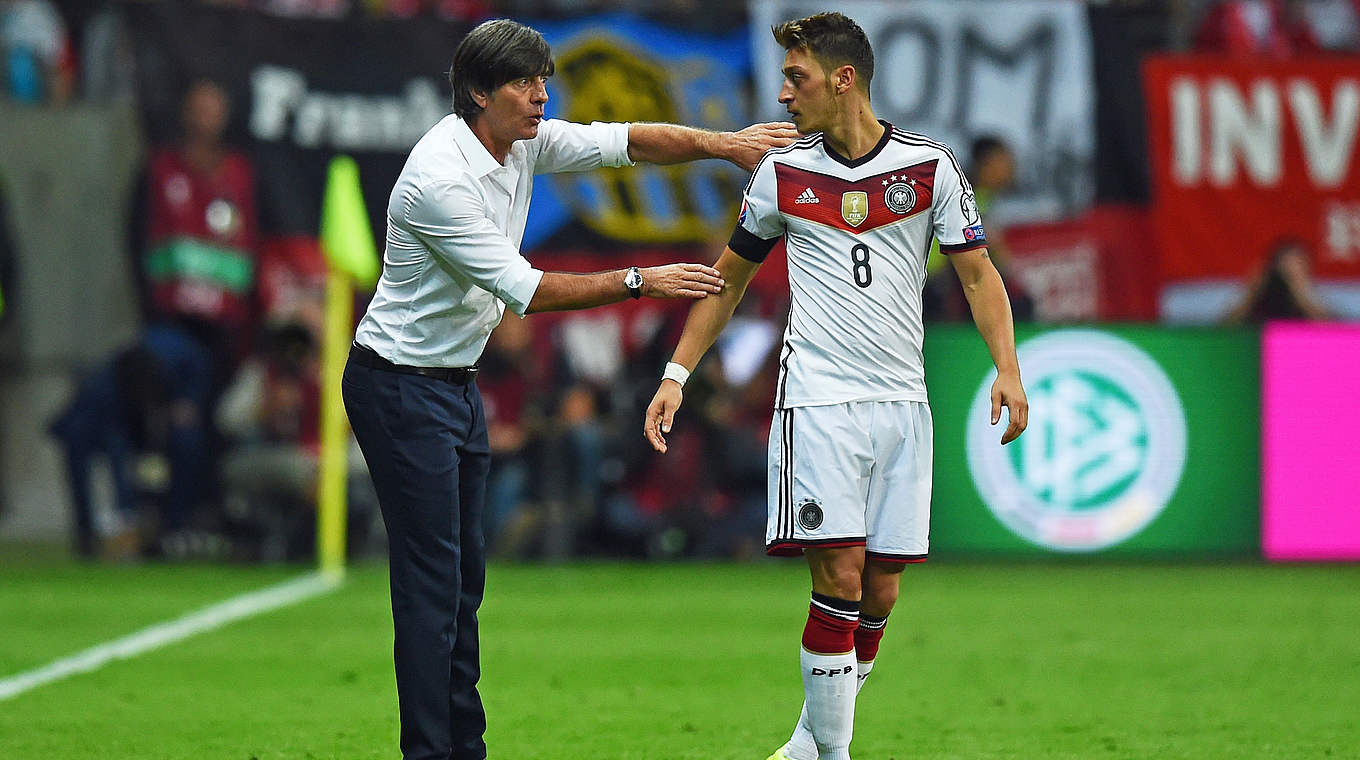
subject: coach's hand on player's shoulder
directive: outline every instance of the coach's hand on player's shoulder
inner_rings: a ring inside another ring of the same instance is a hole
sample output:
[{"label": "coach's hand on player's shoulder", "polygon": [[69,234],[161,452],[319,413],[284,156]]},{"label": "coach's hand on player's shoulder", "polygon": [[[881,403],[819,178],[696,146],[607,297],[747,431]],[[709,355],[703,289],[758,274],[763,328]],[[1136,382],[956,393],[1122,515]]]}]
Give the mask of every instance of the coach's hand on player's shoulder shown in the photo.
[{"label": "coach's hand on player's shoulder", "polygon": [[794,124],[787,122],[772,122],[755,124],[730,134],[729,146],[726,157],[733,163],[748,171],[752,170],[768,150],[787,146],[800,137]]},{"label": "coach's hand on player's shoulder", "polygon": [[673,380],[665,379],[661,383],[645,414],[644,425],[644,435],[657,452],[664,453],[668,450],[664,435],[670,432],[674,417],[683,400],[683,393],[681,385]]},{"label": "coach's hand on player's shoulder", "polygon": [[651,298],[681,298],[700,299],[712,294],[721,293],[725,284],[720,272],[713,267],[694,263],[679,263],[640,269],[643,280],[642,295]]},{"label": "coach's hand on player's shoulder", "polygon": [[996,425],[1000,420],[1002,406],[1009,410],[1009,424],[1001,439],[1001,444],[1005,445],[1019,437],[1027,427],[1029,409],[1026,395],[1018,371],[999,373],[991,389],[991,424]]}]

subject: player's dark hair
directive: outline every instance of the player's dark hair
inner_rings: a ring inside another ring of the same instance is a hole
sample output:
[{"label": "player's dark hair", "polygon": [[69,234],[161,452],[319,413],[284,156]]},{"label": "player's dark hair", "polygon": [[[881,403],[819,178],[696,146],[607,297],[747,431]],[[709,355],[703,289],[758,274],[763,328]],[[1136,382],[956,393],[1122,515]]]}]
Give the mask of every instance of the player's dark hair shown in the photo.
[{"label": "player's dark hair", "polygon": [[550,76],[556,71],[550,47],[538,31],[509,19],[497,19],[481,23],[467,34],[457,47],[449,75],[453,93],[453,111],[464,119],[471,119],[482,110],[473,97],[474,92],[488,94],[508,82],[525,77]]},{"label": "player's dark hair", "polygon": [[855,68],[862,89],[867,96],[874,71],[874,57],[871,45],[866,34],[855,21],[838,12],[824,12],[803,18],[778,24],[772,27],[774,38],[785,50],[798,49],[806,50],[828,71],[847,64]]}]

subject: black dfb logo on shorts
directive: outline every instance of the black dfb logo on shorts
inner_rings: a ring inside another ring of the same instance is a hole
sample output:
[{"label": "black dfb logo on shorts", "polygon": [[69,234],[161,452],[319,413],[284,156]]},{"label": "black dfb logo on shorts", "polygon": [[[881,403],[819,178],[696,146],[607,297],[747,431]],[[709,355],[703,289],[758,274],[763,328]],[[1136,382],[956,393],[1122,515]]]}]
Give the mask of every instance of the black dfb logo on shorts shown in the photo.
[{"label": "black dfb logo on shorts", "polygon": [[799,504],[798,519],[800,526],[806,530],[815,530],[821,526],[824,517],[822,508],[816,500],[808,499]]}]

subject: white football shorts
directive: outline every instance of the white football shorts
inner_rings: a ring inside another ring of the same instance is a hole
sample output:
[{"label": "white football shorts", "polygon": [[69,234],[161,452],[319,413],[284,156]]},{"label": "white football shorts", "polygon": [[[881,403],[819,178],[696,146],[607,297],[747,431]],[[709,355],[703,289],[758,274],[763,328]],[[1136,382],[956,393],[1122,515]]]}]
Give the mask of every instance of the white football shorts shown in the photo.
[{"label": "white football shorts", "polygon": [[863,401],[776,410],[769,436],[767,554],[796,557],[806,548],[865,546],[869,558],[908,563],[923,561],[927,558],[933,453],[932,418],[928,403],[919,401]]}]

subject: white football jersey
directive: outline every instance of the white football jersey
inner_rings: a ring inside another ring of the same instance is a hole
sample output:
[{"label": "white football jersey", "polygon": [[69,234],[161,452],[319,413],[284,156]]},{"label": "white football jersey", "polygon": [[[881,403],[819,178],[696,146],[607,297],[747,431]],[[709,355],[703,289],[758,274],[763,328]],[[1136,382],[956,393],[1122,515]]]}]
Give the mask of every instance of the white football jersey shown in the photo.
[{"label": "white football jersey", "polygon": [[766,154],[752,175],[729,247],[748,260],[761,262],[781,236],[786,240],[791,309],[781,354],[776,409],[870,400],[927,400],[922,355],[923,327],[921,296],[932,234],[946,255],[986,246],[986,239],[971,187],[951,151],[942,144],[884,123],[884,137],[867,155],[852,161],[835,153],[818,133]]}]

